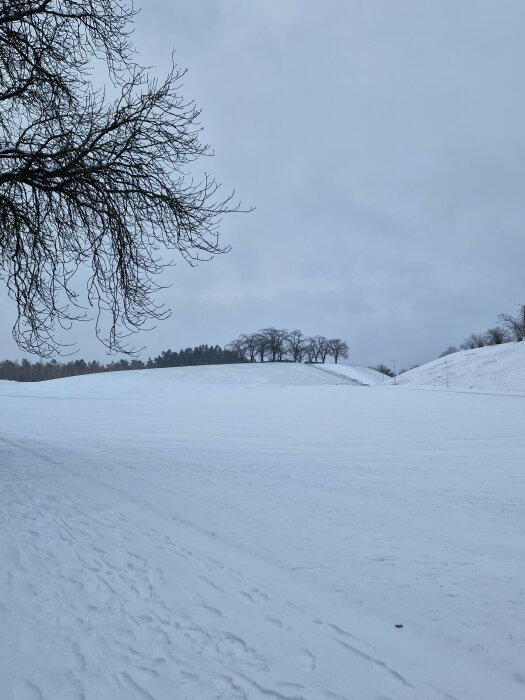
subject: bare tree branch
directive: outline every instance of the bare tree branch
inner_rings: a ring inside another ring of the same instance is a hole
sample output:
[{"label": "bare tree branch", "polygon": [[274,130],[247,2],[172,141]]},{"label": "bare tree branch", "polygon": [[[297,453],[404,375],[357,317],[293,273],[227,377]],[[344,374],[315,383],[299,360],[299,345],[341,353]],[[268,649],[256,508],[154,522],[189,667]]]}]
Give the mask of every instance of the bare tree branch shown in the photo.
[{"label": "bare tree branch", "polygon": [[[136,63],[129,38],[135,11],[125,0],[1,0],[0,5],[0,273],[19,312],[13,334],[21,348],[46,356],[57,350],[56,330],[87,316],[74,282],[79,267],[90,269],[87,298],[97,320],[97,335],[110,350],[128,351],[124,338],[158,319],[166,318],[170,312],[155,302],[166,251],[175,251],[192,264],[228,250],[218,239],[221,215],[238,210],[230,196],[219,196],[219,184],[207,176],[195,183],[190,174],[191,163],[210,151],[200,140],[199,111],[179,93],[184,72],[174,66],[165,80],[158,82]],[[92,59],[104,61],[117,97],[111,100],[91,84]]]}]

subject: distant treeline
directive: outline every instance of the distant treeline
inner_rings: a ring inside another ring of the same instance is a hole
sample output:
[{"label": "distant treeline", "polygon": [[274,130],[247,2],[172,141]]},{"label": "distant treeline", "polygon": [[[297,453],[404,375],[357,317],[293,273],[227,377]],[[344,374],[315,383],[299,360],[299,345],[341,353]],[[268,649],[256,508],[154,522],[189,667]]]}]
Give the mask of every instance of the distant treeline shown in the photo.
[{"label": "distant treeline", "polygon": [[229,364],[242,362],[242,359],[234,352],[228,349],[224,349],[217,345],[213,346],[203,345],[192,348],[181,349],[179,352],[173,351],[168,349],[152,360],[150,358],[143,366],[146,368],[160,368],[199,365]]},{"label": "distant treeline", "polygon": [[458,346],[450,346],[438,356],[444,357],[462,350],[472,349],[518,341],[523,341],[525,338],[525,305],[519,305],[519,310],[517,314],[503,313],[498,316],[498,324],[481,333],[473,333],[469,336]]},{"label": "distant treeline", "polygon": [[138,359],[121,359],[104,365],[96,361],[87,362],[82,359],[61,363],[55,360],[31,362],[25,359],[20,362],[6,360],[0,362],[0,379],[25,382],[40,381],[104,372],[194,365],[236,363],[243,361],[236,354],[219,346],[201,345],[193,348],[182,349],[178,352],[170,350],[164,351],[158,356],[145,362]]}]

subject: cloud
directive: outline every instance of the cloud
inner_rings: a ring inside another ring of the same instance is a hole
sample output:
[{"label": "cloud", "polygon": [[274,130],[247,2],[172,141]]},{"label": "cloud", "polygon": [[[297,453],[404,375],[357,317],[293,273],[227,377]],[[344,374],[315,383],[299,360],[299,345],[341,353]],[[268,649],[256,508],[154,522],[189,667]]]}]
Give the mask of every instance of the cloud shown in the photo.
[{"label": "cloud", "polygon": [[[137,17],[137,40],[142,61],[156,65],[159,74],[167,69],[172,46],[181,65],[189,67],[183,93],[201,105],[205,140],[212,144],[216,158],[197,167],[210,170],[255,213],[225,218],[222,239],[233,246],[232,252],[192,271],[181,264],[167,275],[174,286],[162,296],[174,309],[172,320],[140,339],[152,355],[165,348],[201,342],[224,342],[242,331],[278,324],[344,337],[352,347],[354,359],[366,365],[395,357],[400,366],[425,361],[470,333],[493,324],[498,313],[525,299],[522,266],[525,253],[523,184],[525,172],[525,98],[521,85],[525,64],[524,27],[525,5],[521,0],[444,2],[413,0],[328,1],[290,0],[283,2],[216,0],[192,2],[158,2]],[[84,355],[100,355],[100,351],[82,330]]]}]

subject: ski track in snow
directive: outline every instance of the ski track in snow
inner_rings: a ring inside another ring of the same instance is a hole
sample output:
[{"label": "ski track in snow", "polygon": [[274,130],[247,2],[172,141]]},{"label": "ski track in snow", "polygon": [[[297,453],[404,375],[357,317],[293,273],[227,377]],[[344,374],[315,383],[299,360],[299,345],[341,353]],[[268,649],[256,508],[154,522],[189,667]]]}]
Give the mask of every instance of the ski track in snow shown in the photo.
[{"label": "ski track in snow", "polygon": [[[386,472],[377,473],[362,460],[385,460],[403,485],[409,485],[414,464],[428,456],[416,437],[405,453],[393,436],[399,425],[383,426],[385,446],[364,445],[340,417],[349,395],[367,419],[381,411],[381,396],[393,404],[392,421],[415,400],[417,414],[435,398],[412,393],[398,405],[390,390],[353,388],[350,380],[335,388],[319,370],[299,368],[308,387],[286,386],[286,368],[279,368],[277,388],[251,370],[249,388],[205,389],[200,399],[194,397],[199,374],[193,371],[188,391],[171,396],[156,374],[159,390],[149,398],[143,376],[115,377],[116,387],[90,389],[90,381],[9,388],[3,395],[0,434],[0,694],[2,700],[196,699],[359,700],[481,700],[522,698],[525,676],[515,663],[524,640],[513,637],[523,621],[524,584],[510,580],[508,589],[494,592],[497,582],[524,572],[519,542],[509,544],[517,560],[500,575],[493,571],[501,541],[490,542],[491,524],[484,533],[492,558],[485,559],[484,541],[472,552],[459,530],[456,560],[437,564],[443,553],[421,550],[421,542],[430,544],[437,514],[429,508],[423,481],[416,481],[414,499],[384,482]],[[503,492],[489,501],[492,481],[473,490],[469,503],[464,493],[446,495],[452,522],[464,508],[466,521],[486,511],[497,525],[499,508],[505,517],[503,533],[523,520],[523,477],[512,503]],[[436,463],[451,459],[451,444],[463,450],[461,459],[480,459],[487,447],[465,413],[465,427],[433,447],[443,451]],[[525,453],[517,442],[505,454],[497,451],[511,433],[494,426],[495,455],[502,456],[502,480]],[[493,630],[480,626],[478,648],[471,648],[472,591],[477,591],[480,625],[492,620]],[[414,613],[406,609],[405,630],[393,630],[403,596],[413,597]],[[471,411],[474,404],[461,397],[446,397],[446,410]],[[455,461],[434,486],[440,500],[457,466]],[[376,538],[395,528],[396,545],[389,553]],[[497,655],[506,633],[508,649],[519,648],[506,662]],[[276,405],[298,409],[295,417],[272,416]],[[495,616],[499,594],[505,612],[506,630]],[[420,518],[421,532],[404,541],[414,518]],[[125,381],[135,386],[123,402],[117,385]],[[492,463],[490,455],[478,466],[481,481]],[[314,424],[327,439],[318,444],[312,434]],[[523,400],[508,398],[522,415]],[[350,604],[368,595],[372,605]],[[340,561],[341,553],[352,551],[352,561]],[[327,469],[321,479],[311,463]],[[317,400],[319,414],[304,403]],[[318,418],[334,406],[325,424]],[[339,470],[350,461],[351,476]],[[359,543],[351,540],[359,528]]]},{"label": "ski track in snow", "polygon": [[[39,449],[28,448],[2,436],[2,558],[4,565],[2,614],[15,621],[21,632],[14,651],[20,653],[34,641],[23,635],[35,635],[37,643],[28,668],[6,681],[0,682],[0,696],[18,698],[197,698],[275,698],[285,700],[350,697],[346,688],[338,695],[319,675],[319,664],[329,656],[329,665],[341,668],[347,684],[352,672],[359,676],[358,687],[372,671],[373,683],[385,689],[377,697],[400,697],[396,691],[413,687],[400,673],[366,651],[367,645],[330,622],[315,619],[275,592],[258,588],[258,583],[219,559],[186,547],[177,537],[156,529],[138,502],[119,509],[64,489],[63,473],[54,471],[60,462]],[[59,664],[60,688],[55,687],[47,672],[50,665]],[[276,651],[286,650],[286,662],[283,666]],[[384,677],[378,682],[374,674],[378,668]]]}]

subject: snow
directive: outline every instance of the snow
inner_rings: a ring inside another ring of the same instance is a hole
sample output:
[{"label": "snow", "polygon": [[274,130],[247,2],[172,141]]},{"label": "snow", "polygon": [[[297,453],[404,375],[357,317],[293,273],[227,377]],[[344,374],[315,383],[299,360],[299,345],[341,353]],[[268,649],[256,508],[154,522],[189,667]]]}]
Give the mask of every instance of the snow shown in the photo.
[{"label": "snow", "polygon": [[525,342],[510,343],[463,351],[448,355],[399,375],[396,380],[398,384],[434,388],[466,389],[472,391],[525,394]]},{"label": "snow", "polygon": [[371,368],[362,366],[345,364],[340,362],[336,363],[315,364],[311,366],[323,371],[349,378],[363,385],[374,386],[384,383],[388,378],[383,374]]},{"label": "snow", "polygon": [[[357,375],[335,375],[336,367],[265,364],[124,372],[80,377],[37,384],[0,383],[0,698],[8,700],[130,699],[303,698],[514,700],[525,696],[525,440],[525,400],[523,396],[359,386]],[[504,357],[518,392],[522,355]]]}]

